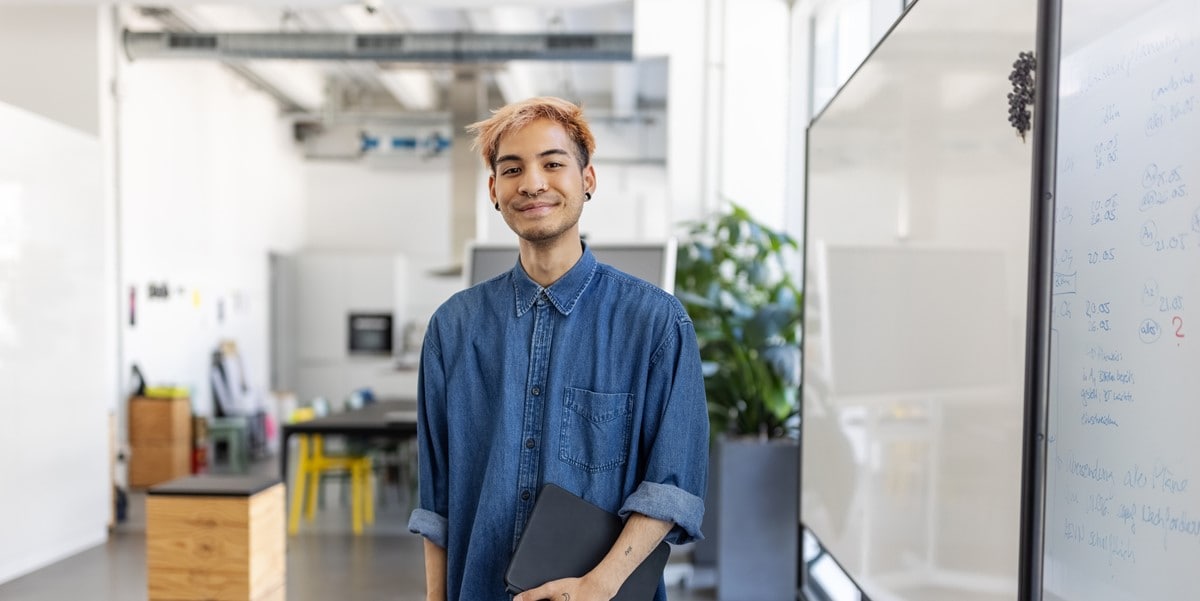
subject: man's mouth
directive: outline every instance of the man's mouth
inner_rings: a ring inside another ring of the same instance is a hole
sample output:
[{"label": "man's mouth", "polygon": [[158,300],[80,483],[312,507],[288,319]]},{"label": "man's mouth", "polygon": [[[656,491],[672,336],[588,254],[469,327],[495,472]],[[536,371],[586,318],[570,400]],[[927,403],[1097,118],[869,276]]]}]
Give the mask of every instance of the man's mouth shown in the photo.
[{"label": "man's mouth", "polygon": [[548,202],[536,202],[518,208],[519,212],[526,214],[538,214],[545,213],[554,207],[556,203]]}]

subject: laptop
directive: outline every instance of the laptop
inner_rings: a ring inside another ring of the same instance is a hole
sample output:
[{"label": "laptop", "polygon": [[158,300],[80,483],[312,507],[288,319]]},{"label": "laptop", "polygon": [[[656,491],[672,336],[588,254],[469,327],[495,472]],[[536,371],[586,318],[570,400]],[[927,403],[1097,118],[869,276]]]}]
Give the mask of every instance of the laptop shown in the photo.
[{"label": "laptop", "polygon": [[[505,578],[509,594],[516,594],[562,578],[581,577],[598,565],[609,551],[623,529],[624,523],[620,518],[553,484],[544,484],[508,567]],[[652,601],[659,586],[670,551],[668,543],[663,542],[652,552],[624,583],[613,601]]]}]

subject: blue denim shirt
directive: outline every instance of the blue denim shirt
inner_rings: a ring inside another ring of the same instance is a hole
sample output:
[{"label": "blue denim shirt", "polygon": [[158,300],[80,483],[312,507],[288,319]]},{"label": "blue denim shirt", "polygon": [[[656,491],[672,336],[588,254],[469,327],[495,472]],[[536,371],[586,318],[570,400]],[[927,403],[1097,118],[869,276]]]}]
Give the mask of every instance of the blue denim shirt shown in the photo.
[{"label": "blue denim shirt", "polygon": [[[418,414],[420,506],[411,515],[409,528],[447,550],[447,601],[507,600],[504,573],[542,484],[552,482],[626,519],[633,512],[676,524],[666,539],[677,544],[699,539],[707,474],[708,419],[699,353],[692,322],[677,299],[657,287],[597,262],[585,245],[582,258],[560,279],[545,289],[529,278],[518,262],[511,271],[459,293],[442,305],[431,319],[422,350]],[[666,600],[661,584],[656,599]]]}]

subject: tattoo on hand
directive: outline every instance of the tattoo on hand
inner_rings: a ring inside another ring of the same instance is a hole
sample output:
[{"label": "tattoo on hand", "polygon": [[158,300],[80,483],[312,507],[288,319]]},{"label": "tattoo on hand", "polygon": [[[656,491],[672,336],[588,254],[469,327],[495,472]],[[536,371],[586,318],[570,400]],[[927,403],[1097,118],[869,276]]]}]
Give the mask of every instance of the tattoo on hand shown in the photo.
[{"label": "tattoo on hand", "polygon": [[563,595],[564,601],[570,601],[570,594],[568,593],[563,593]]},{"label": "tattoo on hand", "polygon": [[628,546],[624,553],[625,556],[629,556],[631,554],[632,548],[631,546]]}]

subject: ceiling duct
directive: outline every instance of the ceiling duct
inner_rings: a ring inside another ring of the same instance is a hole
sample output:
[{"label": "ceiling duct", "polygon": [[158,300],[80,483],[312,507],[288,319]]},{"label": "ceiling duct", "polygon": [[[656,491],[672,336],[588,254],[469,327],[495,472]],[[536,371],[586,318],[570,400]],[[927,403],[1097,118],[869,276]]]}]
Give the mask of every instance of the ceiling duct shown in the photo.
[{"label": "ceiling duct", "polygon": [[511,34],[457,32],[441,33],[362,33],[306,32],[236,33],[206,32],[142,32],[126,30],[123,37],[126,52],[131,60],[154,58],[207,58],[223,60],[293,59],[302,60],[366,60],[384,62],[416,62],[485,63],[514,60],[569,61],[633,61],[633,35],[624,33],[577,33]]}]

